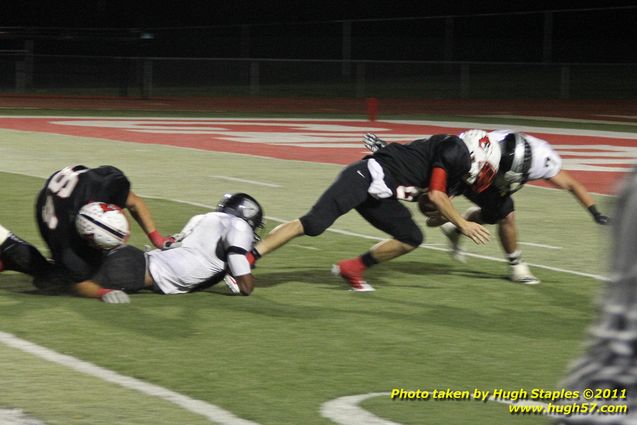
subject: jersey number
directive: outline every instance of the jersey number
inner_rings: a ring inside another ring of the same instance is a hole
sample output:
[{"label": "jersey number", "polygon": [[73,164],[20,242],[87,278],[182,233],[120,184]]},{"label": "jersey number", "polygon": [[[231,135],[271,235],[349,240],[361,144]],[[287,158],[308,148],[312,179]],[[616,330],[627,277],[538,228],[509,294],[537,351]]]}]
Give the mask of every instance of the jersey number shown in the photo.
[{"label": "jersey number", "polygon": [[58,219],[55,213],[55,206],[53,200],[53,196],[64,199],[69,197],[72,193],[79,181],[79,174],[88,171],[85,169],[74,171],[71,167],[66,167],[54,175],[51,179],[47,187],[47,195],[46,200],[41,212],[43,220],[51,230],[55,229],[58,224]]},{"label": "jersey number", "polygon": [[423,191],[421,188],[413,186],[398,186],[396,189],[396,195],[397,199],[401,200],[410,201],[414,201]]}]

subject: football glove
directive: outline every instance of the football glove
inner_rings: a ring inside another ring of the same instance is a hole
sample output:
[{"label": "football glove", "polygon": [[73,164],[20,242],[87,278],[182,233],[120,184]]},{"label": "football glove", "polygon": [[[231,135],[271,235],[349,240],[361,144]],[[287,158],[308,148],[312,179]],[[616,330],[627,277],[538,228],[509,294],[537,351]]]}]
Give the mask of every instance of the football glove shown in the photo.
[{"label": "football glove", "polygon": [[596,214],[593,218],[594,218],[595,222],[601,225],[606,225],[610,223],[610,218],[600,213]]},{"label": "football glove", "polygon": [[375,152],[385,147],[388,143],[372,133],[368,133],[363,136],[363,142],[366,148],[372,152]]},{"label": "football glove", "polygon": [[224,281],[229,290],[232,294],[240,294],[241,292],[236,280],[233,276],[228,273],[224,276]]},{"label": "football glove", "polygon": [[588,209],[592,216],[595,222],[601,225],[606,225],[610,223],[610,219],[609,217],[604,215],[598,211],[595,205],[591,205]]},{"label": "football glove", "polygon": [[130,303],[130,299],[128,295],[124,292],[120,290],[110,290],[101,296],[101,300],[105,303],[112,304],[117,304]]}]

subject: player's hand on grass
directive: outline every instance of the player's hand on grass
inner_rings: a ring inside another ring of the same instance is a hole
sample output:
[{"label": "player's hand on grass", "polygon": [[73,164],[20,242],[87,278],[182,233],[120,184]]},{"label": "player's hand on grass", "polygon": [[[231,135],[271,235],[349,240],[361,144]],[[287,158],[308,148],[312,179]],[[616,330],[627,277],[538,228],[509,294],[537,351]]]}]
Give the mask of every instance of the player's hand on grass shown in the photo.
[{"label": "player's hand on grass", "polygon": [[110,290],[101,296],[101,300],[105,303],[112,304],[117,304],[130,303],[130,299],[128,295],[124,292],[120,290]]},{"label": "player's hand on grass", "polygon": [[611,220],[610,219],[609,217],[600,213],[598,213],[594,215],[593,218],[595,222],[601,225],[605,225],[609,224]]},{"label": "player's hand on grass", "polygon": [[460,229],[461,233],[468,237],[472,240],[477,244],[486,244],[490,239],[490,232],[486,228],[479,224],[474,222],[467,221]]}]

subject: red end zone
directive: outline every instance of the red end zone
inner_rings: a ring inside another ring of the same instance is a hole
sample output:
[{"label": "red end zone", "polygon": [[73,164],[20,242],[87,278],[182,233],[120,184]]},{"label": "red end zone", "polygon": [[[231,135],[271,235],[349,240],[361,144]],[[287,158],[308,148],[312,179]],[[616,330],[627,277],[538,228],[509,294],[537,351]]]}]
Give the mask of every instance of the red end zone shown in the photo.
[{"label": "red end zone", "polygon": [[[359,120],[296,119],[152,118],[86,118],[64,117],[0,117],[0,128],[99,138],[128,142],[156,144],[270,157],[280,159],[345,164],[361,158],[366,152],[361,142],[363,133],[372,132],[389,141],[404,142],[439,133],[458,134],[467,128],[427,122],[384,121],[370,122]],[[607,194],[614,193],[616,183],[637,161],[637,138],[617,138],[613,134],[578,131],[572,130],[580,135],[549,134],[529,131],[534,135],[550,142],[564,160],[563,168],[570,171],[592,191]]]}]

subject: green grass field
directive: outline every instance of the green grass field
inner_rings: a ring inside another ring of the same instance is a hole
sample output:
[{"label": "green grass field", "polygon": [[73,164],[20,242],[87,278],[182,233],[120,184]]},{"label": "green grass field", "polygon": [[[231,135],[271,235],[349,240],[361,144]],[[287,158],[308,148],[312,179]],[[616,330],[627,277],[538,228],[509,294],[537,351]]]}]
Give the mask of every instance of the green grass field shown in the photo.
[{"label": "green grass field", "polygon": [[[160,296],[150,293],[134,294],[130,305],[106,305],[93,300],[37,295],[26,276],[8,272],[0,274],[0,330],[56,351],[226,409],[241,418],[263,424],[331,424],[320,412],[322,404],[342,396],[391,391],[395,387],[409,389],[556,389],[569,361],[578,356],[601,284],[592,278],[534,267],[543,284],[533,287],[515,285],[504,279],[508,268],[500,262],[472,257],[467,265],[454,264],[445,252],[424,248],[369,271],[368,279],[377,289],[375,293],[354,294],[328,272],[335,261],[362,253],[381,235],[353,213],[340,219],[333,227],[356,235],[328,231],[319,238],[299,238],[260,262],[255,271],[259,287],[251,297],[229,297],[221,288],[179,296]],[[340,170],[339,166],[83,138],[0,130],[1,224],[43,249],[33,222],[34,196],[48,174],[70,163],[113,164],[124,170],[133,183],[133,190],[146,197],[162,233],[177,232],[190,216],[206,211],[226,191],[247,191],[263,202],[269,228],[303,213]],[[47,424],[210,424],[207,419],[167,401],[69,369],[0,343],[0,409],[18,408]],[[567,193],[527,187],[516,196],[522,241],[558,246],[560,250],[524,247],[527,262],[590,274],[604,274],[607,237]],[[401,424],[548,424],[542,417],[510,416],[506,405],[471,401],[392,401],[385,395],[362,401],[361,407],[378,416]],[[218,174],[275,182],[282,187],[266,187],[215,179]],[[474,253],[501,258],[496,240],[486,247],[468,247]],[[444,241],[437,229],[425,229],[432,248],[441,248]],[[134,225],[131,243],[141,247],[147,240]],[[167,167],[147,168],[151,160]],[[612,197],[599,200],[606,210]]]}]

